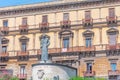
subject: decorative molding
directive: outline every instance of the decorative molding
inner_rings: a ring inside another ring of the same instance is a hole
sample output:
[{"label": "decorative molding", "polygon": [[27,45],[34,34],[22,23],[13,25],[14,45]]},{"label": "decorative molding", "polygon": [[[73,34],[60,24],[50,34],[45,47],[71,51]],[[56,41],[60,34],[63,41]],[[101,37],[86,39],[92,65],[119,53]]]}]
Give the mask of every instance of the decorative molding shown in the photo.
[{"label": "decorative molding", "polygon": [[72,37],[73,39],[74,33],[72,31],[68,30],[63,30],[65,31],[60,31],[59,34],[59,38],[66,37]]},{"label": "decorative molding", "polygon": [[91,36],[89,37],[94,36],[94,32],[89,30],[85,30],[87,31],[83,32],[83,36],[87,37],[89,36]]},{"label": "decorative molding", "polygon": [[23,36],[19,38],[20,42],[26,41],[25,42],[29,41],[29,38],[25,37],[27,36]]},{"label": "decorative molding", "polygon": [[[55,3],[53,4],[48,4],[44,5],[38,4],[37,6],[37,4],[26,6],[28,5],[24,5],[25,7],[20,6],[16,6],[11,8],[12,7],[7,7],[4,9],[5,8],[2,9],[1,7],[0,12],[0,16],[7,16],[16,15],[30,13],[42,12],[51,11],[55,11],[68,9],[72,9],[76,8],[74,9],[78,8],[87,7],[94,6],[98,6],[106,4],[114,4],[120,2],[120,0],[108,0],[110,1],[106,0],[99,0],[95,1],[88,1],[90,2],[86,1],[82,1],[84,2],[79,1],[71,2],[57,3],[57,1],[52,3]],[[6,9],[7,8],[9,9]]]},{"label": "decorative molding", "polygon": [[107,34],[119,34],[119,30],[118,30],[115,28],[111,28],[107,30]]},{"label": "decorative molding", "polygon": [[4,38],[2,38],[2,44],[8,44],[9,40],[10,39]]}]

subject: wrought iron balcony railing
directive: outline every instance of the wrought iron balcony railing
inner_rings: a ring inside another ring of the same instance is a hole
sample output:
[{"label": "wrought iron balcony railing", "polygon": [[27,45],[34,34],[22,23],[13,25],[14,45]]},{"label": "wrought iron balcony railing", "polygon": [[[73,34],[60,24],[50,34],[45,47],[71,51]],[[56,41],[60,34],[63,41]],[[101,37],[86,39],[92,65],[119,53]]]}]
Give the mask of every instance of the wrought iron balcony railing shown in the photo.
[{"label": "wrought iron balcony railing", "polygon": [[108,70],[108,75],[111,76],[120,75],[120,71],[118,70],[112,71],[114,70]]},{"label": "wrought iron balcony railing", "polygon": [[17,77],[20,79],[26,79],[27,78],[27,74],[17,74]]},{"label": "wrought iron balcony railing", "polygon": [[93,25],[93,19],[91,18],[89,19],[84,19],[83,18],[82,23],[85,28],[91,28]]},{"label": "wrought iron balcony railing", "polygon": [[95,76],[95,71],[85,71],[84,73],[84,77],[91,77]]}]

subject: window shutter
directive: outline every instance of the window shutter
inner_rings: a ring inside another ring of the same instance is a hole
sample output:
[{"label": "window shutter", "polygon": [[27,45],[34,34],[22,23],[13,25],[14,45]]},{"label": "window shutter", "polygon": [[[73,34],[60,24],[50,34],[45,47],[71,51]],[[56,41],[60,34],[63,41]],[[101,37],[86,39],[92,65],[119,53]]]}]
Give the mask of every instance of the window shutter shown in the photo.
[{"label": "window shutter", "polygon": [[8,27],[8,20],[3,20],[3,27]]},{"label": "window shutter", "polygon": [[45,15],[43,16],[42,17],[42,23],[47,23],[48,21],[48,17],[49,16]]},{"label": "window shutter", "polygon": [[115,15],[115,9],[113,8],[109,8],[109,17],[114,17]]},{"label": "window shutter", "polygon": [[27,18],[23,18],[22,21],[22,25],[27,25]]},{"label": "window shutter", "polygon": [[109,35],[109,44],[112,45],[116,45],[116,35]]},{"label": "window shutter", "polygon": [[115,71],[116,69],[116,63],[111,63],[111,67],[112,71]]},{"label": "window shutter", "polygon": [[64,13],[63,16],[63,20],[65,21],[69,20],[69,13]]},{"label": "window shutter", "polygon": [[90,11],[85,11],[85,20],[90,20],[91,16],[91,15]]}]

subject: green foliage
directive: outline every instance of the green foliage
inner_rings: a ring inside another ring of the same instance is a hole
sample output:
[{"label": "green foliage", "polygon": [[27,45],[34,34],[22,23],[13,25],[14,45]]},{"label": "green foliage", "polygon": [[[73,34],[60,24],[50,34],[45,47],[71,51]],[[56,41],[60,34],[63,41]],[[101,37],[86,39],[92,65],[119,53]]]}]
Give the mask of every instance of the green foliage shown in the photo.
[{"label": "green foliage", "polygon": [[10,80],[11,77],[8,75],[4,75],[3,78],[3,80]]},{"label": "green foliage", "polygon": [[12,77],[8,75],[4,75],[1,79],[0,77],[0,80],[18,80],[20,79],[16,77]]},{"label": "green foliage", "polygon": [[103,78],[98,78],[90,77],[92,78],[88,77],[74,77],[68,80],[107,80]]},{"label": "green foliage", "polygon": [[19,80],[19,78],[15,77],[13,77],[9,80]]}]

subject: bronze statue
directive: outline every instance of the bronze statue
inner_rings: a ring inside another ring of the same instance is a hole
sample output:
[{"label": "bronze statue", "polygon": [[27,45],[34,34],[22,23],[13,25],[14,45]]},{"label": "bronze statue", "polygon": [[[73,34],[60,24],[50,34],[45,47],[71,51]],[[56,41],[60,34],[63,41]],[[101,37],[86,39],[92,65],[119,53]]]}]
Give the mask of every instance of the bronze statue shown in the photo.
[{"label": "bronze statue", "polygon": [[46,62],[47,60],[48,62],[48,46],[50,45],[49,38],[47,35],[43,34],[41,37],[41,49],[42,55],[41,56],[41,60]]}]

